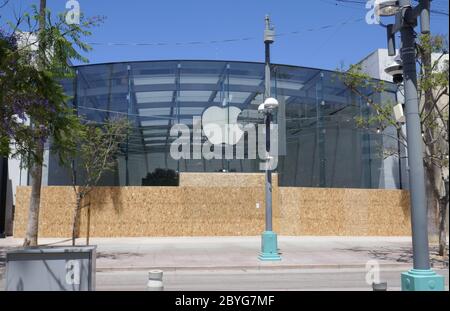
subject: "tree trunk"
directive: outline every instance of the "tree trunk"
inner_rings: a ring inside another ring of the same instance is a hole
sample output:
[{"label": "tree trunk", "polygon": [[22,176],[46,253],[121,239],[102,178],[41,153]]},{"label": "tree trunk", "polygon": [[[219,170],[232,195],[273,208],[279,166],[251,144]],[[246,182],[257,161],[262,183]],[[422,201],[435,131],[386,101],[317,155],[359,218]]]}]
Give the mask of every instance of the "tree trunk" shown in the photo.
[{"label": "tree trunk", "polygon": [[444,261],[446,259],[447,255],[447,250],[446,252],[447,244],[447,232],[446,228],[447,220],[448,198],[449,197],[445,197],[440,201],[439,218],[439,255],[444,257]]},{"label": "tree trunk", "polygon": [[[443,168],[436,165],[429,159],[424,161],[426,172],[427,193],[428,199],[427,204],[429,220],[429,231],[432,235],[434,233],[438,236],[439,242],[439,253],[441,256],[445,253],[446,241],[446,212],[448,200],[448,194],[443,188],[444,184],[443,179]],[[436,157],[441,156],[441,140],[436,140],[435,137],[439,137],[442,130],[440,126],[432,127],[425,123],[423,124],[424,130],[425,147],[429,155]],[[431,78],[432,72],[432,56],[431,41],[429,36],[424,46],[419,48],[422,62],[423,80],[428,82]],[[429,120],[434,120],[438,119],[433,95],[433,88],[427,86],[424,91],[423,112],[422,116],[428,116]]]},{"label": "tree trunk", "polygon": [[89,247],[90,239],[90,225],[91,209],[91,203],[90,201],[87,207],[87,226],[86,241],[86,245],[88,245]]},{"label": "tree trunk", "polygon": [[[42,163],[35,162],[31,168],[32,184],[32,191],[30,201],[28,220],[27,231],[23,246],[25,247],[32,246],[37,246],[38,242],[39,213],[41,195],[42,177]],[[40,8],[39,31],[40,34],[45,30],[46,24],[46,0],[40,0]],[[41,68],[45,66],[45,46],[43,42],[39,41],[39,65]],[[38,159],[43,160],[44,148],[44,142],[39,142],[37,147],[36,154]]]},{"label": "tree trunk", "polygon": [[[38,245],[38,234],[39,216],[40,200],[41,196],[42,174],[42,164],[36,163],[31,167],[31,178],[32,176],[31,185],[31,195],[28,216],[28,220],[26,236],[23,245],[25,247],[32,247]],[[37,152],[39,157],[43,158],[44,144],[40,142]]]},{"label": "tree trunk", "polygon": [[439,205],[440,207],[439,198],[440,200],[438,185],[436,184],[440,179],[440,170],[438,170],[431,164],[425,162],[425,177],[427,200],[426,199],[427,207],[428,227],[429,241],[432,243],[436,243],[438,239],[439,235]]},{"label": "tree trunk", "polygon": [[72,244],[74,247],[76,243],[76,239],[79,237],[80,233],[80,224],[81,212],[82,196],[78,194],[77,195],[76,204],[75,208],[74,213],[72,228]]}]

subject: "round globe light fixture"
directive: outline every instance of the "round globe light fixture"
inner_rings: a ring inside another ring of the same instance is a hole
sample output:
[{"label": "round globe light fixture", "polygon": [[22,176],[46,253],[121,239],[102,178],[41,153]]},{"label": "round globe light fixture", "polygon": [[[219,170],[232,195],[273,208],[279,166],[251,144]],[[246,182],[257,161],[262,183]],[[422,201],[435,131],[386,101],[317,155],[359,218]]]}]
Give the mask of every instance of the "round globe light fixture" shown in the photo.
[{"label": "round globe light fixture", "polygon": [[375,0],[375,4],[374,4],[377,15],[382,16],[391,16],[396,15],[400,8],[399,3],[397,0]]},{"label": "round globe light fixture", "polygon": [[263,113],[265,111],[265,107],[264,103],[263,103],[259,105],[258,108],[258,112]]},{"label": "round globe light fixture", "polygon": [[277,108],[279,106],[279,102],[274,98],[270,97],[264,101],[264,108],[268,110],[272,110]]}]

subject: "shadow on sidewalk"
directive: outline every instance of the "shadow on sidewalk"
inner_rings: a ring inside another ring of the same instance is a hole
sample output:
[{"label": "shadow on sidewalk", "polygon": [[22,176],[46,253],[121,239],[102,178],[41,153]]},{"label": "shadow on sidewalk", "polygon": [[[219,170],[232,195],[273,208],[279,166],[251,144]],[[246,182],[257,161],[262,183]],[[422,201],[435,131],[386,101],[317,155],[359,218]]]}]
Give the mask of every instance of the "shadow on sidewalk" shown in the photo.
[{"label": "shadow on sidewalk", "polygon": [[[359,247],[353,247],[355,248],[338,249],[344,251],[360,253],[366,253],[373,259],[383,261],[394,261],[400,263],[413,263],[413,256],[412,247],[378,247],[373,248]],[[447,253],[446,260],[438,254],[438,246],[430,246],[430,263],[432,267],[447,268],[449,267],[448,253]]]},{"label": "shadow on sidewalk", "polygon": [[140,253],[124,252],[97,252],[96,257],[98,259],[102,259],[119,260],[123,258],[138,257],[144,257],[144,254]]}]

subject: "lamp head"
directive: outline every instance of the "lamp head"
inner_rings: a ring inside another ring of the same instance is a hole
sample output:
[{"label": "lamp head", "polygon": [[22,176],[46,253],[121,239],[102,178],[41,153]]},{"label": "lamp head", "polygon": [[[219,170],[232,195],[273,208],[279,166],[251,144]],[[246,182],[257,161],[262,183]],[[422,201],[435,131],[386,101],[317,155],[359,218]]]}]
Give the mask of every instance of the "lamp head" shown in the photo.
[{"label": "lamp head", "polygon": [[265,110],[264,103],[263,103],[259,105],[258,108],[258,112],[263,113]]},{"label": "lamp head", "polygon": [[264,102],[264,108],[268,110],[272,110],[278,108],[279,104],[279,103],[276,98],[268,97]]}]

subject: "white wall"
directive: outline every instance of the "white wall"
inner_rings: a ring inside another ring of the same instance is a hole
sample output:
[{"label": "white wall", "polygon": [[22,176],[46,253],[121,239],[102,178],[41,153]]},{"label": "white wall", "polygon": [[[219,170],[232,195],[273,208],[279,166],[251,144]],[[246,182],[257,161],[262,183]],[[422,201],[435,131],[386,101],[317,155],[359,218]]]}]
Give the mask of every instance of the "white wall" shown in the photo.
[{"label": "white wall", "polygon": [[370,75],[372,78],[387,81],[392,83],[392,76],[388,75],[384,70],[385,68],[394,62],[395,57],[389,56],[387,49],[378,49],[365,58],[360,62],[363,71]]},{"label": "white wall", "polygon": [[20,166],[20,159],[9,159],[8,164],[8,172],[9,178],[11,181],[13,200],[13,204],[15,204],[16,187],[20,186],[26,186],[27,184],[28,173],[27,169],[21,169]]}]

